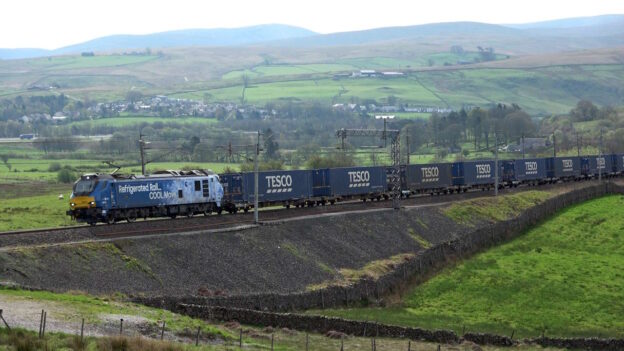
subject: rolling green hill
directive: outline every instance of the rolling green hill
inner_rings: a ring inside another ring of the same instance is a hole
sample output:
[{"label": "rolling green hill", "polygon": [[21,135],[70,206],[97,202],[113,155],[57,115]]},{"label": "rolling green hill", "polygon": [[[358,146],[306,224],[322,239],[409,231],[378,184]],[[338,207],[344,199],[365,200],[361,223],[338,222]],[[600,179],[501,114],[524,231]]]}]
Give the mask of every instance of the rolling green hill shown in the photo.
[{"label": "rolling green hill", "polygon": [[561,336],[597,336],[622,338],[624,302],[624,261],[621,251],[624,246],[624,237],[621,229],[624,224],[619,212],[624,203],[623,196],[608,196],[571,207],[511,242],[487,251],[446,270],[409,292],[399,304],[385,308],[357,308],[325,311],[321,312],[333,316],[434,329],[438,328],[495,333],[509,335],[515,330],[515,335],[521,337],[535,337],[541,334]]}]

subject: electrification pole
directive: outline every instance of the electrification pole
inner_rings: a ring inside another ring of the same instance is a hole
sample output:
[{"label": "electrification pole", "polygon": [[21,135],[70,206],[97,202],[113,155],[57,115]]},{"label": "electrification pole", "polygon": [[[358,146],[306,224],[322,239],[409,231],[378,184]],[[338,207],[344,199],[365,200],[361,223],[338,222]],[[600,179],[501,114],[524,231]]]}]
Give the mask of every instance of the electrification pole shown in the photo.
[{"label": "electrification pole", "polygon": [[259,167],[258,162],[260,150],[260,132],[258,129],[257,136],[256,150],[254,160],[254,223],[257,224],[259,223],[258,206],[258,197],[259,189],[258,191],[259,183]]},{"label": "electrification pole", "polygon": [[495,196],[498,196],[498,188],[499,184],[498,173],[498,132],[496,132],[495,135],[495,182]]},{"label": "electrification pole", "polygon": [[602,149],[603,137],[603,130],[601,127],[600,131],[599,148],[599,156],[597,162],[598,171],[599,175],[599,182],[601,182],[602,168],[605,164],[606,166],[606,162],[603,163]]},{"label": "electrification pole", "polygon": [[556,138],[554,130],[552,134],[553,136],[553,157],[556,157]]},{"label": "electrification pole", "polygon": [[141,166],[141,171],[142,175],[145,175],[145,164],[146,166],[145,157],[145,153],[146,145],[147,143],[143,140],[143,136],[140,132],[139,146],[140,150]]}]

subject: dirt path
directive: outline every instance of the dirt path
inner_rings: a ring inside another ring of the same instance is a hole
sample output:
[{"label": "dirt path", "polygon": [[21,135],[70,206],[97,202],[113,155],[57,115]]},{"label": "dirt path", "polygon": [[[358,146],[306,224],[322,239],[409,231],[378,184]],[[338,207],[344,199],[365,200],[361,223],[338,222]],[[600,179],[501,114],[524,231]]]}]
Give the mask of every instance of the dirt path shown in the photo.
[{"label": "dirt path", "polygon": [[[42,301],[32,300],[27,296],[19,297],[0,294],[0,307],[3,311],[3,316],[11,328],[22,328],[38,332],[39,328],[42,310],[46,310],[46,333],[53,332],[59,332],[79,335],[83,316],[79,315],[78,311],[65,303],[50,301]],[[139,335],[150,336],[155,332],[153,327],[145,317],[116,314],[101,314],[96,317],[89,316],[85,319],[84,336],[105,336],[118,335],[120,330],[120,319],[123,318],[124,335],[131,336]],[[179,339],[173,335],[167,335],[169,339]]]}]

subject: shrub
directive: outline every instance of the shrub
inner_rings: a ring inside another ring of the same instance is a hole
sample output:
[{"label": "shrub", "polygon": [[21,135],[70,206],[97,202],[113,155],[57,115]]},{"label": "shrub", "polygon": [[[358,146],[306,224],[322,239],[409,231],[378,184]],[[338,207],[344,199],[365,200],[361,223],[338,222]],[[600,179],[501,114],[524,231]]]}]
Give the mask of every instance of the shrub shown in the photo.
[{"label": "shrub", "polygon": [[57,180],[62,183],[72,183],[76,178],[75,174],[70,170],[65,168],[58,170],[57,176]]},{"label": "shrub", "polygon": [[57,172],[62,168],[60,163],[56,162],[49,164],[48,171],[51,172]]}]

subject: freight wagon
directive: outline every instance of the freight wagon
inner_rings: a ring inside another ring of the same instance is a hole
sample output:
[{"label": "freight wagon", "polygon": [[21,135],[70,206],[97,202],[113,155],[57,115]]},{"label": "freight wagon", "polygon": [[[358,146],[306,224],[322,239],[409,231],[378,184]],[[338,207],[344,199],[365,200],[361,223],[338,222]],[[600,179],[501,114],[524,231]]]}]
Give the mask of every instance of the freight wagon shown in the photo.
[{"label": "freight wagon", "polygon": [[547,177],[553,180],[563,180],[561,181],[574,180],[578,179],[582,176],[581,171],[581,157],[570,156],[572,157],[551,157],[546,159],[547,167]]},{"label": "freight wagon", "polygon": [[[280,204],[290,208],[291,205],[302,206],[307,203],[312,194],[312,179],[310,170],[283,170],[281,171],[267,171],[259,172],[258,189],[258,197],[259,207]],[[255,186],[254,173],[242,173],[243,194],[242,199],[249,206],[254,204],[255,190]]]},{"label": "freight wagon", "polygon": [[434,164],[430,164],[408,165],[404,168],[402,178],[403,179],[402,184],[405,190],[407,190],[412,194],[431,193],[429,194],[452,191],[453,183],[452,178],[453,164],[449,163],[436,163]]},{"label": "freight wagon", "polygon": [[[477,188],[488,189],[494,186],[495,182],[495,162],[490,160],[484,160],[480,161],[471,161],[457,162],[452,164],[452,169],[453,185],[463,190],[470,188]],[[499,172],[499,180],[500,180],[502,172]],[[500,167],[500,161],[499,163],[499,169]]]},{"label": "freight wagon", "polygon": [[353,198],[358,198],[362,200],[388,198],[387,189],[387,180],[386,167],[348,167],[346,168],[333,168],[312,170],[312,177],[313,181],[312,194],[313,197],[319,199],[321,204],[328,201],[332,203],[336,201]]},{"label": "freight wagon", "polygon": [[547,180],[547,166],[546,159],[540,158],[532,158],[530,159],[506,160],[500,161],[501,180],[503,184],[514,186],[524,183],[532,184],[536,185]]}]

